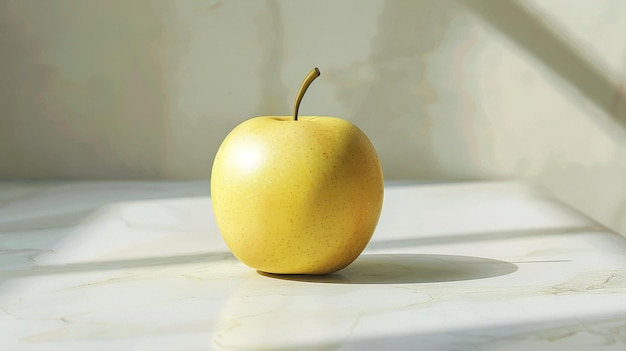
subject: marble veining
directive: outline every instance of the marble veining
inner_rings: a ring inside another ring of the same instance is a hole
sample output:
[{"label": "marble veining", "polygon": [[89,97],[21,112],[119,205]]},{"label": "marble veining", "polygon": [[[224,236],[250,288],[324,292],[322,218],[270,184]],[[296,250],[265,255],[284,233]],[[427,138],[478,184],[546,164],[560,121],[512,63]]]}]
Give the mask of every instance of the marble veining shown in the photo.
[{"label": "marble veining", "polygon": [[239,263],[222,241],[213,218],[207,182],[3,182],[0,187],[0,345],[6,350],[82,350],[86,349],[131,350],[175,349],[180,350],[367,350],[389,349],[468,350],[623,350],[626,341],[626,240],[540,191],[518,182],[422,183],[388,183],[381,221],[368,248],[353,264],[336,274],[325,276],[286,276],[261,274]]}]

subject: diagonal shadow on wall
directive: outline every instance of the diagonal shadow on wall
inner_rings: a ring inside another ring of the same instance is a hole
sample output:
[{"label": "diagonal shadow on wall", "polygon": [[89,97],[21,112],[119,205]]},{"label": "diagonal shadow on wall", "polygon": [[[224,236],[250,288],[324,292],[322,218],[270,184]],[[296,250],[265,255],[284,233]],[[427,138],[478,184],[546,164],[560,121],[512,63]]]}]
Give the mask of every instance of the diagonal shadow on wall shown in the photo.
[{"label": "diagonal shadow on wall", "polygon": [[528,6],[516,1],[457,0],[462,4],[533,56],[553,72],[577,90],[584,97],[593,103],[622,126],[626,128],[626,95],[624,91],[624,83],[609,75],[596,65],[585,55],[579,50],[573,46],[570,40],[550,27],[543,19]]}]

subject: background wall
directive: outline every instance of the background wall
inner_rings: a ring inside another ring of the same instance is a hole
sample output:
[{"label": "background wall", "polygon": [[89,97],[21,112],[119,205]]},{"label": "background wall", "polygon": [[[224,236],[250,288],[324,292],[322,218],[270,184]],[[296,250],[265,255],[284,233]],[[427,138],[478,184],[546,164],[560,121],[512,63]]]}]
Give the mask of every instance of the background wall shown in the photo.
[{"label": "background wall", "polygon": [[563,200],[616,230],[626,234],[626,37],[626,2],[621,0],[572,1],[564,0],[500,1],[463,0],[397,1],[303,1],[250,1],[0,0],[0,178],[141,178],[208,179],[213,156],[223,137],[238,123],[253,116],[271,114],[290,115],[294,96],[303,76],[315,65],[323,71],[302,102],[301,114],[329,115],[347,118],[361,127],[371,138],[379,152],[387,178],[450,179],[525,178],[552,191]]}]

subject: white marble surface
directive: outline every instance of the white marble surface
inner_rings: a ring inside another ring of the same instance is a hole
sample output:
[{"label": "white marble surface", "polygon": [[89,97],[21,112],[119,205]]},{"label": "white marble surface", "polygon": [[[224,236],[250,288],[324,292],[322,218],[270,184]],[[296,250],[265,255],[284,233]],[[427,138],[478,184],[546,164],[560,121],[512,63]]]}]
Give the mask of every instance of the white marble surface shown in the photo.
[{"label": "white marble surface", "polygon": [[0,344],[2,350],[293,350],[378,350],[382,349],[469,350],[624,350],[626,339],[626,240],[543,194],[516,182],[418,184],[388,183],[382,217],[371,244],[354,264],[334,275],[319,277],[268,277],[242,265],[227,251],[213,220],[207,182],[76,182],[36,183],[0,182]]}]

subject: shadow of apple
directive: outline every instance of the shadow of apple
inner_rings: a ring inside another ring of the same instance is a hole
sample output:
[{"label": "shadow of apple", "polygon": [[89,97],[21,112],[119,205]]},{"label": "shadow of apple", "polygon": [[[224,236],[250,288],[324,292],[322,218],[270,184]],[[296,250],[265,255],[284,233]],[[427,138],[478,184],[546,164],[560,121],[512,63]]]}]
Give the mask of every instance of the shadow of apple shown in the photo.
[{"label": "shadow of apple", "polygon": [[338,272],[326,275],[287,275],[266,273],[258,271],[260,275],[278,279],[317,283],[354,284],[403,284],[445,282],[481,279],[501,276],[515,272],[518,267],[513,263],[492,259],[468,256],[420,254],[370,254],[363,254],[349,266]]}]

